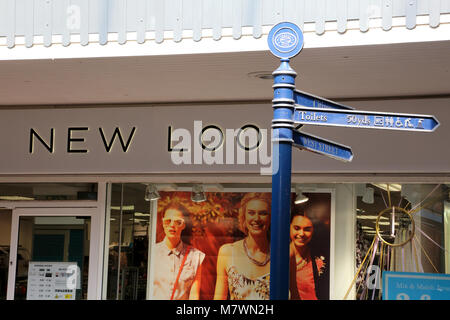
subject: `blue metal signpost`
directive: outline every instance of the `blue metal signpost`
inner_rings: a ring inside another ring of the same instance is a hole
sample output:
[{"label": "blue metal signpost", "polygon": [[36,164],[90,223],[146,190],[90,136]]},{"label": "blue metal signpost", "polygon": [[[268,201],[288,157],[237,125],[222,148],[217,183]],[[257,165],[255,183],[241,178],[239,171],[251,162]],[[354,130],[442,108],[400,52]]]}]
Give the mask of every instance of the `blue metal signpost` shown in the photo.
[{"label": "blue metal signpost", "polygon": [[289,296],[289,249],[291,186],[292,154],[292,146],[343,161],[348,162],[352,161],[353,155],[351,148],[328,140],[298,131],[305,124],[349,127],[378,129],[401,130],[420,132],[433,132],[440,124],[434,116],[363,111],[357,111],[350,107],[300,91],[295,89],[295,78],[297,74],[289,65],[289,59],[295,56],[303,49],[303,34],[300,28],[294,24],[287,22],[283,22],[274,26],[268,34],[268,43],[270,51],[281,60],[280,67],[273,72],[274,80],[273,118],[272,123],[273,134],[272,138],[273,152],[272,193],[270,287],[270,300],[287,300]]},{"label": "blue metal signpost", "polygon": [[293,116],[295,108],[294,101],[295,78],[297,74],[289,65],[289,59],[298,54],[303,46],[303,33],[297,26],[291,23],[280,23],[272,28],[268,37],[269,48],[273,54],[281,59],[281,66],[273,72],[274,80],[274,97],[273,101],[274,117],[272,122],[273,134],[272,141],[274,145],[272,150],[277,150],[273,156],[278,166],[273,166],[278,170],[272,174],[272,201],[271,234],[271,256],[270,299],[275,300],[287,300],[289,296],[289,237],[291,190],[291,169],[293,134]]}]

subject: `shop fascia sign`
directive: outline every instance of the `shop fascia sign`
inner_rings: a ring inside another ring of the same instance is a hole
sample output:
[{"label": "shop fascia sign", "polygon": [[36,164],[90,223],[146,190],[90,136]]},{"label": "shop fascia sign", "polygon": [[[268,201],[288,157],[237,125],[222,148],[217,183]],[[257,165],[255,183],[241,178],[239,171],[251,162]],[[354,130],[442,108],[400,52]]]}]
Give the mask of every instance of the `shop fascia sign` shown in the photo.
[{"label": "shop fascia sign", "polygon": [[[246,151],[251,151],[259,148],[265,135],[266,129],[260,129],[257,125],[251,124],[246,124],[237,129],[225,129],[225,134],[223,129],[216,125],[209,125],[203,126],[202,121],[194,121],[194,139],[191,139],[191,131],[185,128],[174,128],[168,125],[168,144],[167,148],[168,152],[190,152],[191,146],[197,147],[207,151],[217,151],[224,145],[226,140],[231,141],[235,141],[240,149]],[[128,152],[137,131],[137,127],[133,126],[129,130],[127,135],[123,133],[121,127],[115,127],[114,132],[108,137],[105,128],[98,128],[100,137],[106,152],[110,153],[117,140],[119,141],[123,152]],[[90,127],[68,127],[66,137],[67,144],[66,153],[88,153],[89,151],[86,146],[79,143],[87,143],[82,133],[90,130]],[[30,127],[29,134],[29,153],[34,153],[36,142],[43,146],[50,153],[55,153],[55,140],[56,132],[55,128],[50,128],[47,136]]]},{"label": "shop fascia sign", "polygon": [[[167,151],[170,155],[172,163],[176,165],[199,165],[203,164],[212,165],[241,165],[248,164],[265,166],[260,169],[262,174],[272,174],[270,140],[269,131],[254,124],[247,123],[235,129],[223,128],[218,125],[210,124],[205,124],[201,121],[193,121],[192,128],[167,126]],[[41,156],[43,152],[51,155],[60,154],[86,154],[92,152],[102,152],[94,149],[99,147],[99,141],[106,154],[113,155],[118,153],[127,153],[133,149],[133,144],[140,134],[148,134],[148,130],[138,130],[138,126],[131,126],[102,127],[94,128],[86,126],[69,127],[62,129],[57,129],[53,127],[44,129],[29,128],[29,134],[28,153],[32,155],[38,151]],[[65,139],[64,147],[60,142],[57,150],[56,139]],[[99,130],[96,143],[92,141],[96,135],[91,132]],[[60,131],[64,132],[60,137]]]},{"label": "shop fascia sign", "polygon": [[[136,127],[132,127],[128,137],[123,135],[120,127],[116,127],[110,139],[107,138],[104,128],[99,127],[99,138],[101,137],[106,152],[110,153],[116,140],[119,140],[122,148],[123,152],[127,152],[131,144],[136,132]],[[82,134],[82,133],[90,130],[90,127],[68,127],[66,138],[67,144],[66,153],[88,153],[89,149],[84,144],[86,141]],[[29,133],[29,146],[28,150],[31,155],[34,151],[36,142],[43,146],[49,153],[55,153],[56,128],[50,128],[49,136],[45,137],[41,136],[44,135],[33,128],[30,128]]]}]

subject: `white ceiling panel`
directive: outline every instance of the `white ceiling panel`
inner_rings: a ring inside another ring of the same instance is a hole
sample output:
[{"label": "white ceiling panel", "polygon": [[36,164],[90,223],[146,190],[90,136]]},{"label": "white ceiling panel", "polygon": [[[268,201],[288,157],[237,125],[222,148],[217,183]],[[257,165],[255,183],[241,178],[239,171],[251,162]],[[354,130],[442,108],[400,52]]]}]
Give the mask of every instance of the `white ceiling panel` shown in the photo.
[{"label": "white ceiling panel", "polygon": [[[231,53],[108,58],[0,61],[0,107],[19,106],[99,104],[160,103],[226,101],[262,101],[272,99],[272,81],[253,77],[253,73],[270,73],[278,67],[279,62],[268,51]],[[450,95],[450,41],[381,45],[305,49],[290,63],[298,74],[296,85],[297,89],[332,99],[342,99],[436,95]]]}]

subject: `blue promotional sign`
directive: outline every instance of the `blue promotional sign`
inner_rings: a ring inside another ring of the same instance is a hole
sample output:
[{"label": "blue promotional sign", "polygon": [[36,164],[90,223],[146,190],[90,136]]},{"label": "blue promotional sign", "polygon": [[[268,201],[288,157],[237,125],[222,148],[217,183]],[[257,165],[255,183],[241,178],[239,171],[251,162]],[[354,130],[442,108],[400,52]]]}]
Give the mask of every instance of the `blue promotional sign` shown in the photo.
[{"label": "blue promotional sign", "polygon": [[333,142],[319,137],[294,130],[293,133],[294,146],[298,148],[316,153],[323,155],[339,160],[346,162],[352,161],[353,155],[352,151],[350,147]]},{"label": "blue promotional sign", "polygon": [[382,294],[383,300],[450,300],[450,275],[448,274],[411,273],[395,272],[387,271],[383,273],[383,292]]},{"label": "blue promotional sign", "polygon": [[303,33],[300,28],[296,25],[292,23],[288,22],[283,22],[274,26],[269,33],[268,38],[268,45],[271,52],[276,56],[283,59],[287,59],[291,58],[295,56],[302,50],[303,46]]},{"label": "blue promotional sign", "polygon": [[294,90],[294,96],[295,104],[299,106],[315,108],[325,108],[338,109],[353,110],[354,108],[344,105],[340,104],[336,102],[319,97],[298,90]]},{"label": "blue promotional sign", "polygon": [[358,128],[381,129],[409,131],[422,132],[432,132],[440,125],[435,117],[430,115],[405,114],[395,113],[388,113],[364,111],[347,110],[327,109],[296,107],[294,115],[294,122],[297,124],[308,124],[330,126],[336,126]]}]

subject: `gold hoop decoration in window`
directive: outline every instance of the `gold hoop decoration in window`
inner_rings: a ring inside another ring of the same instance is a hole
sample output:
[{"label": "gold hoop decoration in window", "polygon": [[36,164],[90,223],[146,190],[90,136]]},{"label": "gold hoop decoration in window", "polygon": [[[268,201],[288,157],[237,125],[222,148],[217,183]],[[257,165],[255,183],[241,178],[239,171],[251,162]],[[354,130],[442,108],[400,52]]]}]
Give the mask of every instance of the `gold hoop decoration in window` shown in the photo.
[{"label": "gold hoop decoration in window", "polygon": [[[379,239],[385,244],[392,247],[398,247],[402,246],[406,244],[413,239],[415,232],[415,223],[413,218],[410,212],[402,208],[394,206],[391,206],[381,211],[378,215],[376,221],[376,233]],[[391,211],[392,211],[406,214],[410,220],[411,222],[411,230],[410,237],[403,242],[401,243],[391,243],[385,240],[380,233],[379,223],[381,218],[385,213]]]}]

